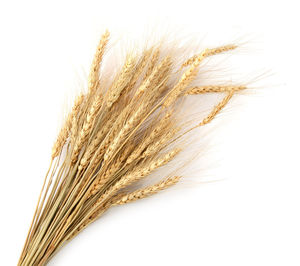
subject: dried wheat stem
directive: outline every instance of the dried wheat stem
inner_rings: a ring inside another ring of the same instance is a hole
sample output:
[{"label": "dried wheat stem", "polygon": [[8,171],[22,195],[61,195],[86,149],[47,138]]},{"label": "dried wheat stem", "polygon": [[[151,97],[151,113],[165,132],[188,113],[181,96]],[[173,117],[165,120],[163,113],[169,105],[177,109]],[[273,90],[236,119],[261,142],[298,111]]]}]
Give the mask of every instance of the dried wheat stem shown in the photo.
[{"label": "dried wheat stem", "polygon": [[[38,224],[40,230],[38,231],[38,235],[35,235],[35,238],[31,239],[31,244],[28,248],[28,253],[26,257],[24,259],[24,265],[31,265],[29,261],[35,260],[39,254],[39,251],[43,249],[44,243],[45,242],[49,240],[51,236],[50,231],[51,233],[51,230],[47,231],[47,225],[49,225],[49,221],[51,221],[52,216],[52,212],[48,213],[46,213],[48,214],[39,220],[44,222]],[[57,203],[61,204],[61,201]],[[49,201],[47,201],[48,205]],[[45,206],[45,210],[47,210],[46,208]],[[49,184],[50,186],[50,181]]]},{"label": "dried wheat stem", "polygon": [[[60,154],[56,161],[53,168],[48,181],[47,182],[47,187],[46,185],[45,190],[43,193],[43,197],[39,205],[39,207],[38,211],[36,215],[37,219],[33,225],[31,234],[30,239],[29,245],[27,246],[27,250],[31,250],[34,246],[36,241],[37,236],[35,234],[38,229],[40,225],[47,213],[49,204],[49,199],[50,201],[53,189],[50,194],[51,195],[47,195],[53,180],[56,174],[56,171],[58,167],[61,155]],[[64,162],[58,172],[57,176],[60,176],[60,174],[64,168]],[[47,196],[47,201],[45,205],[45,207],[44,204]]]},{"label": "dried wheat stem", "polygon": [[50,165],[43,182],[42,188],[39,195],[38,200],[36,207],[30,227],[27,235],[26,240],[21,253],[20,260],[22,260],[23,259],[25,255],[25,251],[28,246],[29,242],[33,232],[32,231],[41,211],[44,202],[43,199],[41,203],[41,201],[43,193],[46,193],[45,190],[44,190],[47,183],[48,176],[52,167],[53,162],[53,158],[50,163]]}]

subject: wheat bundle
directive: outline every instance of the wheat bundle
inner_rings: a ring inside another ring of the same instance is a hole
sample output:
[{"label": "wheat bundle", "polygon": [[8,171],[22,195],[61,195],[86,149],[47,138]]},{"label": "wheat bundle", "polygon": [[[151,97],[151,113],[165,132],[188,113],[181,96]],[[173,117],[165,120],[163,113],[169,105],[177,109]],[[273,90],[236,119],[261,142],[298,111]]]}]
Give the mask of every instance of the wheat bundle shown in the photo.
[{"label": "wheat bundle", "polygon": [[[210,49],[206,49],[178,65],[177,59],[172,50],[162,56],[160,45],[154,45],[138,54],[128,53],[123,65],[111,81],[105,80],[103,73],[106,69],[101,66],[109,40],[109,33],[105,32],[100,41],[95,54],[88,79],[88,90],[77,97],[52,149],[52,158],[18,265],[45,265],[60,248],[102,215],[111,206],[127,203],[150,196],[177,183],[182,176],[175,175],[162,177],[158,183],[134,190],[130,190],[132,184],[139,182],[171,161],[182,151],[183,147],[178,141],[189,132],[210,122],[228,102],[236,92],[244,90],[245,86],[220,85],[192,86],[203,61],[207,58],[236,48],[235,44]],[[185,128],[176,115],[181,107],[181,102],[192,94],[223,93],[224,97],[210,112],[208,116],[191,128]]]}]

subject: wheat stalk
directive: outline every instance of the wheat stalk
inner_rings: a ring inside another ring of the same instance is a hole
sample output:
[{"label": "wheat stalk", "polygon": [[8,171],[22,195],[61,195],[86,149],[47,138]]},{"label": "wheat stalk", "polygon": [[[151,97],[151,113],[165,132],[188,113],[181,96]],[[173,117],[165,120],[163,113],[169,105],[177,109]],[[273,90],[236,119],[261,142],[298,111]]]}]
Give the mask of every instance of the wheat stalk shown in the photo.
[{"label": "wheat stalk", "polygon": [[[88,92],[78,96],[60,131],[52,149],[51,162],[38,202],[18,265],[45,265],[60,248],[102,215],[110,207],[135,201],[152,195],[177,183],[181,177],[177,176],[164,178],[156,184],[146,187],[142,187],[142,181],[152,175],[160,175],[160,167],[167,166],[182,150],[185,146],[181,140],[189,131],[211,122],[235,94],[245,89],[243,85],[224,85],[190,86],[196,78],[203,62],[207,57],[235,49],[235,44],[209,49],[203,49],[201,53],[187,59],[176,56],[170,49],[165,51],[162,44],[152,46],[138,54],[128,54],[124,62],[110,82],[103,79],[107,65],[102,63],[109,38],[108,30],[103,35],[97,47],[88,79]],[[183,100],[189,95],[201,95],[208,93],[224,93],[224,98],[214,106],[208,115],[194,127],[186,129],[178,114]],[[129,191],[132,184],[141,185],[136,191]]]}]

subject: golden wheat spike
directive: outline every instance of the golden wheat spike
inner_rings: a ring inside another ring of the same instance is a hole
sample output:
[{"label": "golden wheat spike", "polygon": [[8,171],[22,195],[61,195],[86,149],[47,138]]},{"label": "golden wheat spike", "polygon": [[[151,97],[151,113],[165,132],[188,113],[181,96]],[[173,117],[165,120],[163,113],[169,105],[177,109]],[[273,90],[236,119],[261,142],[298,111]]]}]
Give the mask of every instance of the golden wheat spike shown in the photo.
[{"label": "golden wheat spike", "polygon": [[132,76],[127,88],[134,88],[139,79],[141,78],[142,74],[146,67],[149,59],[151,55],[153,49],[152,48],[144,51],[137,63],[136,67],[133,73],[132,72]]},{"label": "golden wheat spike", "polygon": [[98,114],[103,98],[99,95],[97,95],[94,100],[86,116],[86,119],[81,130],[77,140],[76,141],[74,147],[74,151],[72,157],[72,162],[76,161],[81,148],[82,148],[86,141],[88,136],[92,130],[92,127]]},{"label": "golden wheat spike", "polygon": [[234,95],[234,91],[231,91],[227,93],[227,94],[223,99],[223,100],[218,103],[209,114],[206,118],[203,119],[199,125],[202,126],[208,123],[213,120],[218,113],[222,110],[232,97]]},{"label": "golden wheat spike", "polygon": [[102,35],[102,36],[96,50],[93,61],[91,67],[90,73],[88,79],[88,84],[89,92],[92,93],[96,90],[100,75],[100,71],[102,59],[109,39],[110,34],[108,30]]},{"label": "golden wheat spike", "polygon": [[223,85],[209,85],[205,86],[197,86],[187,89],[187,90],[186,94],[193,95],[207,93],[215,93],[232,92],[230,91],[236,92],[247,89],[246,88],[246,86],[241,86]]},{"label": "golden wheat spike", "polygon": [[[208,49],[206,49],[203,55],[205,57],[207,57],[222,53],[232,50],[236,49],[239,46],[230,44],[231,45],[227,45],[214,48]],[[182,67],[184,67],[188,66],[192,64],[196,61],[199,56],[200,55],[194,55],[194,56],[185,61],[182,65]]]},{"label": "golden wheat spike", "polygon": [[157,47],[154,51],[151,57],[151,59],[149,65],[147,69],[147,72],[145,74],[144,80],[148,80],[146,79],[150,76],[158,62],[161,51],[160,52],[160,47]]},{"label": "golden wheat spike", "polygon": [[160,79],[159,78],[160,74],[170,67],[171,62],[171,58],[168,56],[164,58],[161,63],[154,67],[153,68],[147,77],[145,77],[144,81],[140,87],[138,89],[136,93],[136,95],[138,95],[146,90],[150,89],[151,86],[153,86],[153,84],[157,84]]},{"label": "golden wheat spike", "polygon": [[174,87],[171,92],[169,96],[166,100],[163,105],[164,107],[168,107],[171,105],[182,95],[186,88],[195,78],[197,76],[198,68],[201,62],[205,57],[206,50],[204,50],[201,54],[196,57],[192,63],[189,69],[185,71],[178,82]]},{"label": "golden wheat spike", "polygon": [[53,159],[58,156],[67,140],[68,137],[73,123],[73,120],[76,119],[78,113],[81,105],[84,99],[84,95],[82,94],[76,98],[74,105],[71,112],[69,114],[62,128],[61,129],[56,141],[53,146],[52,151],[52,157]]},{"label": "golden wheat spike", "polygon": [[133,202],[137,200],[145,198],[155,194],[174,185],[179,181],[181,177],[179,176],[174,176],[176,177],[171,177],[165,180],[163,180],[151,186],[137,190],[131,193],[125,195],[113,202],[113,205],[121,205]]},{"label": "golden wheat spike", "polygon": [[131,80],[132,74],[135,69],[135,59],[131,56],[133,55],[128,55],[125,63],[121,71],[116,79],[113,83],[108,93],[106,103],[109,109],[114,103],[115,103],[123,91]]}]

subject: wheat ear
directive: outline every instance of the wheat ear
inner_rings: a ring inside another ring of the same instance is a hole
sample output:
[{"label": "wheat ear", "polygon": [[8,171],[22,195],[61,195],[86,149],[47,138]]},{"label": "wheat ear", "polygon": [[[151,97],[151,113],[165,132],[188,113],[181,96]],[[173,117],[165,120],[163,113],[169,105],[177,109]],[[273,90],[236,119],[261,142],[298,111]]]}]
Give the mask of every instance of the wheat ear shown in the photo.
[{"label": "wheat ear", "polygon": [[[202,55],[205,57],[207,57],[222,53],[232,50],[236,49],[239,46],[230,44],[231,45],[227,45],[214,48],[208,49],[206,49],[204,53]],[[194,56],[190,58],[182,64],[182,67],[185,67],[192,64],[199,59],[199,55],[194,55]]]},{"label": "wheat ear", "polygon": [[216,93],[229,92],[233,91],[236,92],[247,89],[246,88],[246,86],[240,86],[222,85],[209,85],[205,86],[198,86],[187,89],[187,93],[185,94],[189,94],[191,95],[209,93]]},{"label": "wheat ear", "polygon": [[137,200],[145,198],[155,194],[174,185],[179,181],[181,177],[179,176],[174,176],[176,177],[171,177],[165,180],[163,180],[151,186],[149,186],[145,188],[137,190],[131,193],[127,194],[113,202],[113,205],[120,205],[125,204],[136,201]]},{"label": "wheat ear", "polygon": [[55,143],[54,144],[52,150],[52,159],[53,159],[58,156],[67,140],[68,136],[69,136],[72,125],[77,116],[82,103],[84,99],[84,95],[82,94],[76,98],[74,105],[65,122],[59,133]]},{"label": "wheat ear", "polygon": [[110,34],[109,31],[106,31],[102,36],[96,50],[93,61],[91,66],[90,73],[88,79],[88,85],[89,91],[91,94],[96,90],[98,83],[100,75],[100,71],[102,59],[109,39]]}]

